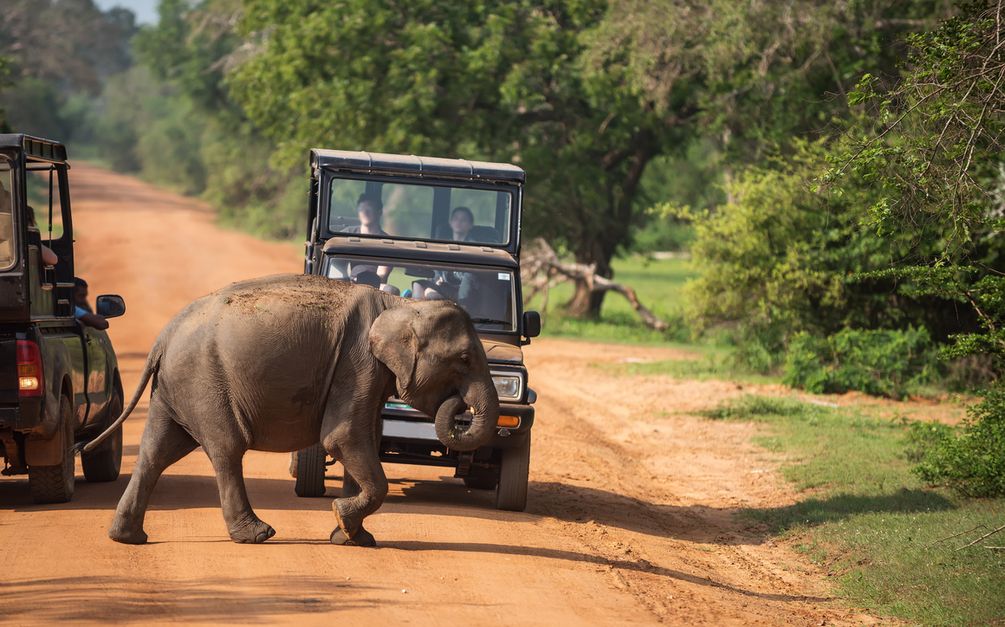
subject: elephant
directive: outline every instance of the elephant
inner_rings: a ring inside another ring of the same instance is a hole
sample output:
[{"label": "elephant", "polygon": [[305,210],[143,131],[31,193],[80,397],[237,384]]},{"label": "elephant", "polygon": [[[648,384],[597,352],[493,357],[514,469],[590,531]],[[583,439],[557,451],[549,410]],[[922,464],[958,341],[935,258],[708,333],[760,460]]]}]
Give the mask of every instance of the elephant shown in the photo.
[{"label": "elephant", "polygon": [[[363,527],[364,519],[380,507],[389,487],[379,459],[380,416],[383,403],[393,395],[435,419],[435,435],[449,449],[468,452],[485,444],[494,434],[500,405],[482,346],[467,312],[450,301],[413,301],[368,287],[321,277],[289,274],[237,282],[193,302],[167,323],[151,349],[134,396],[115,423],[83,448],[90,451],[124,422],[152,380],[149,412],[132,476],[118,504],[108,537],[120,543],[143,544],[148,539],[142,525],[152,490],[164,470],[201,445],[215,470],[223,513],[231,539],[240,543],[262,543],[276,532],[256,516],[247,497],[241,464],[246,451],[293,452],[321,442],[326,452],[340,461],[359,492],[333,500],[336,527],[329,538],[334,545],[375,546],[375,538]],[[470,409],[471,421],[457,421],[457,416]]]}]

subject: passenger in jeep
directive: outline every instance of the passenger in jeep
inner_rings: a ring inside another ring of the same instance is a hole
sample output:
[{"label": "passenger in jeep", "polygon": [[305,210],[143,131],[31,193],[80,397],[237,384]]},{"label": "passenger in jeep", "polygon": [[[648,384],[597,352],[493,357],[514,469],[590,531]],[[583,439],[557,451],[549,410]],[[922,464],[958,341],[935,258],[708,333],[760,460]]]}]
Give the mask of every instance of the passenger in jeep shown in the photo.
[{"label": "passenger in jeep", "polygon": [[[359,196],[356,209],[360,221],[359,225],[345,228],[342,232],[375,235],[388,235],[381,226],[381,222],[383,211],[383,204],[379,196],[364,193]],[[371,272],[377,275],[379,281],[376,287],[381,288],[386,283],[393,267],[387,266],[367,266],[353,265],[351,273]]]},{"label": "passenger in jeep", "polygon": [[75,307],[73,316],[83,324],[87,325],[100,330],[106,330],[110,325],[103,316],[93,313],[87,298],[88,294],[88,283],[83,279],[75,276],[74,281],[74,301]]}]

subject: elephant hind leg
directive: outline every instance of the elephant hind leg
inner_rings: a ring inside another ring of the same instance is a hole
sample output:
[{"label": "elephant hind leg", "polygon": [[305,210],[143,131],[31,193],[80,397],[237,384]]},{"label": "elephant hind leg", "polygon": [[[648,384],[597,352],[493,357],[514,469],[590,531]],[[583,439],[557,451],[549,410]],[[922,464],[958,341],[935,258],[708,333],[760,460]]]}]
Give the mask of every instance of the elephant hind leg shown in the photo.
[{"label": "elephant hind leg", "polygon": [[171,416],[170,411],[154,397],[151,401],[148,417],[142,438],[138,456],[129,482],[118,504],[115,516],[108,534],[111,539],[125,544],[144,544],[148,539],[142,527],[152,491],[163,471],[196,448],[198,444]]},{"label": "elephant hind leg", "polygon": [[359,493],[353,496],[334,499],[333,508],[339,528],[332,532],[331,539],[332,543],[365,546],[375,546],[375,541],[372,535],[363,528],[363,520],[379,508],[388,492],[388,484],[375,447],[371,445],[358,448],[351,446],[340,446],[341,459],[346,475],[350,476],[359,487]]}]

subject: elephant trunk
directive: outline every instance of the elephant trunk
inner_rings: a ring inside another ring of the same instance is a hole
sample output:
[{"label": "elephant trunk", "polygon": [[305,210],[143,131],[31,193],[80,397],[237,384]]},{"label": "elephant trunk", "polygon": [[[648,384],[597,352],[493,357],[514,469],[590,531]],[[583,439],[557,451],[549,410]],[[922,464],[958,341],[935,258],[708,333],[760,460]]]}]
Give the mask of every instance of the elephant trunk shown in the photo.
[{"label": "elephant trunk", "polygon": [[[435,417],[435,429],[438,439],[450,449],[458,451],[472,451],[488,443],[496,428],[499,412],[499,404],[495,389],[490,380],[488,383],[480,382],[468,385],[463,397],[459,395],[451,396],[440,405]],[[472,419],[470,424],[465,428],[457,424],[456,416],[468,407],[472,408]]]}]

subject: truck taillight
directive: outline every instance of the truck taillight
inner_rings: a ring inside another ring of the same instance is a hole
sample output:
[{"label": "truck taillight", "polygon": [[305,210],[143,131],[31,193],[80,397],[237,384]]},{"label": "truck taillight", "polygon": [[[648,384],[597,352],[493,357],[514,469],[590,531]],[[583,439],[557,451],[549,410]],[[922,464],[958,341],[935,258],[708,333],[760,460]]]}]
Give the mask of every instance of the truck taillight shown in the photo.
[{"label": "truck taillight", "polygon": [[37,397],[42,395],[44,387],[43,366],[39,347],[35,342],[28,340],[17,340],[16,351],[19,391],[20,397]]}]

